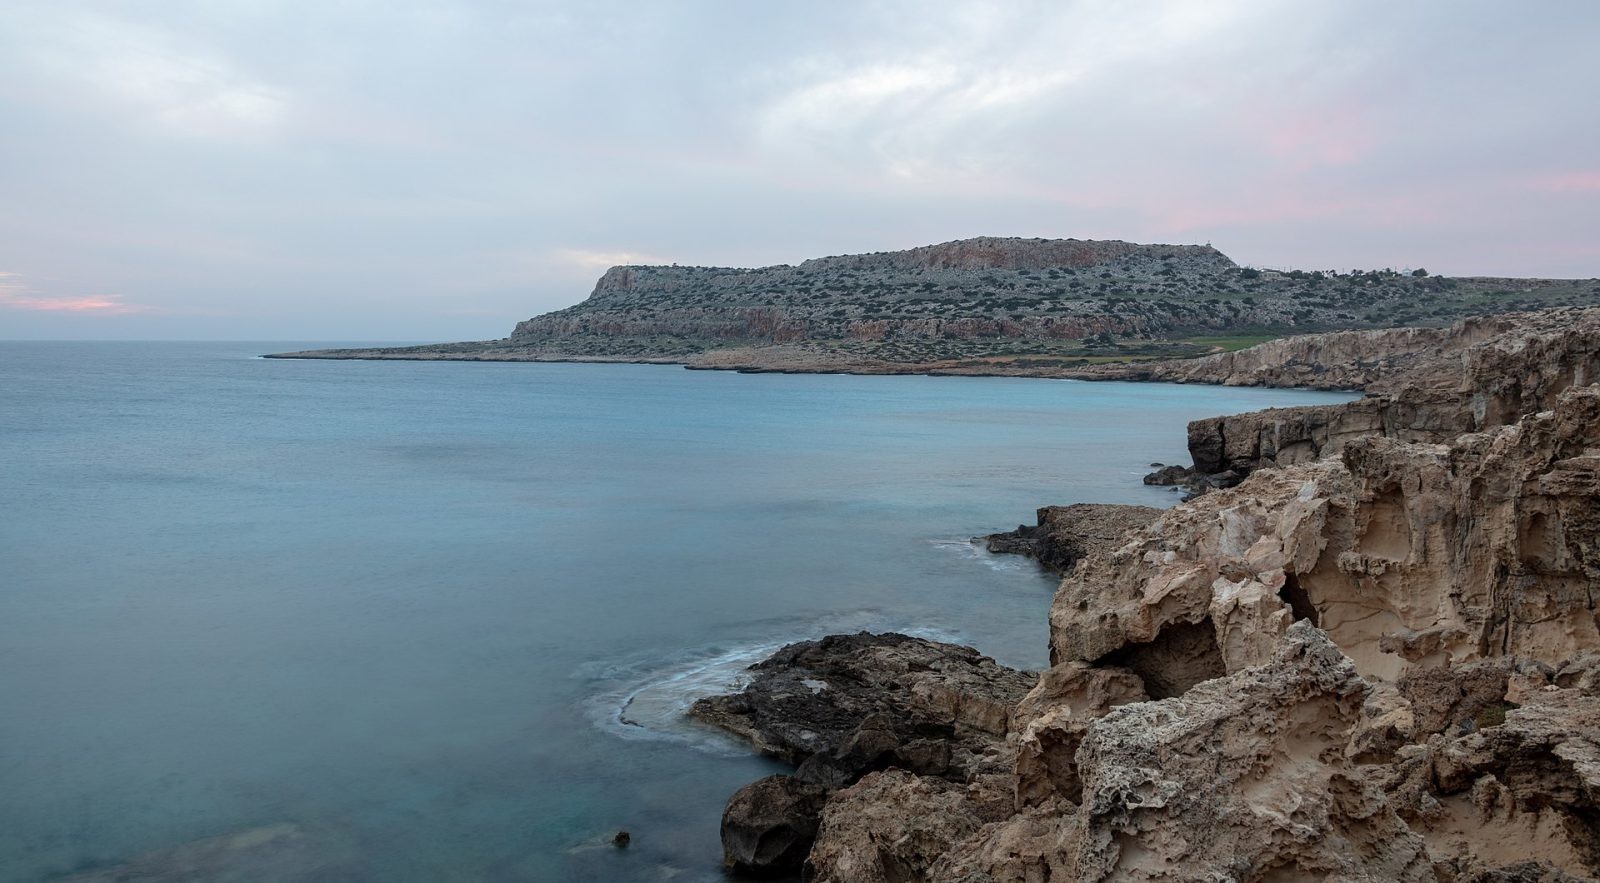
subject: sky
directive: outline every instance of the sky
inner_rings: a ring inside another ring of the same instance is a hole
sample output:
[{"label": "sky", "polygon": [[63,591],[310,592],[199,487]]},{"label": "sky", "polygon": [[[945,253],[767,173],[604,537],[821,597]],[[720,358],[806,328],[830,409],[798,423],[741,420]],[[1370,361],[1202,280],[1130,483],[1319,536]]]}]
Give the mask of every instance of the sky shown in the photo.
[{"label": "sky", "polygon": [[1527,3],[1256,0],[1077,2],[432,2],[424,0],[179,0],[107,2],[7,0],[0,6],[0,339],[448,340],[501,338],[517,320],[583,300],[604,268],[625,262],[757,266],[991,235],[1213,244],[1245,265],[1307,268],[1416,268],[1456,275],[1600,277],[1600,3],[1578,0]]}]

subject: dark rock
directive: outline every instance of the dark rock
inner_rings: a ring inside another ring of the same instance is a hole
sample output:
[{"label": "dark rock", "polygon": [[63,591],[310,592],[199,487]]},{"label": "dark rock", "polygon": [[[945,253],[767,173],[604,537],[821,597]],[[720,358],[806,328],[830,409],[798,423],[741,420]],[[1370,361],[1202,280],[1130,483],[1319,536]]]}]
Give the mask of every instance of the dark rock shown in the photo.
[{"label": "dark rock", "polygon": [[1010,710],[1032,688],[1035,676],[999,665],[971,648],[902,635],[859,633],[791,644],[751,668],[751,683],[738,694],[710,697],[694,703],[690,716],[748,739],[764,754],[798,764],[817,754],[836,757],[847,766],[857,766],[872,755],[869,746],[907,745],[920,739],[950,740],[956,751],[952,764],[963,768],[962,755],[982,754],[992,743],[1002,740]]},{"label": "dark rock", "polygon": [[1161,510],[1151,507],[1109,504],[1074,504],[1065,506],[1047,506],[1036,511],[1036,526],[1020,525],[1016,531],[991,535],[983,538],[989,551],[995,553],[1020,554],[1035,558],[1045,568],[1059,572],[1067,572],[1082,558],[1090,554],[1116,548],[1122,544],[1129,533],[1147,525],[1160,516]]},{"label": "dark rock", "polygon": [[631,843],[631,834],[625,830],[620,830],[615,835],[612,840],[613,845],[619,848],[627,848]]},{"label": "dark rock", "polygon": [[784,775],[772,775],[740,788],[730,799],[722,818],[722,840],[725,864],[736,872],[755,875],[775,875],[793,873],[800,869],[814,841],[822,810],[831,789]]},{"label": "dark rock", "polygon": [[764,753],[799,765],[794,775],[763,779],[734,794],[723,817],[723,846],[729,867],[752,873],[776,873],[797,868],[809,849],[821,809],[830,794],[872,773],[897,768],[958,783],[1009,770],[1012,755],[1005,738],[1011,711],[1036,683],[1032,674],[1007,668],[967,647],[896,634],[859,633],[791,644],[752,668],[751,683],[738,694],[702,699],[691,708],[690,715],[748,739]]},{"label": "dark rock", "polygon": [[1157,466],[1157,470],[1144,476],[1143,483],[1150,486],[1175,486],[1187,483],[1195,473],[1189,467],[1174,466]]}]

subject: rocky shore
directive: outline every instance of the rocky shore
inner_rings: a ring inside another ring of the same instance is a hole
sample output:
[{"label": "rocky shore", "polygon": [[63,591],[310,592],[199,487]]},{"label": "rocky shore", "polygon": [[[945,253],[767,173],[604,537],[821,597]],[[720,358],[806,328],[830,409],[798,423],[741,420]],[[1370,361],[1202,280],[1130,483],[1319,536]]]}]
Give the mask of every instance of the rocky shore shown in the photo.
[{"label": "rocky shore", "polygon": [[1050,669],[1036,673],[1009,671],[971,649],[896,635],[837,636],[791,646],[756,667],[743,693],[701,701],[693,714],[797,765],[795,773],[755,782],[729,801],[722,833],[729,866],[743,873],[804,873],[818,881],[1092,881],[1113,880],[1568,881],[1600,878],[1600,347],[1600,310],[1566,310],[1469,320],[1446,329],[1353,332],[1284,342],[1155,371],[1140,379],[1360,387],[1370,395],[1345,405],[1260,412],[1191,423],[1188,443],[1205,493],[1160,514],[1115,507],[1047,507],[1033,526],[989,539],[1064,571],[1050,614]]}]

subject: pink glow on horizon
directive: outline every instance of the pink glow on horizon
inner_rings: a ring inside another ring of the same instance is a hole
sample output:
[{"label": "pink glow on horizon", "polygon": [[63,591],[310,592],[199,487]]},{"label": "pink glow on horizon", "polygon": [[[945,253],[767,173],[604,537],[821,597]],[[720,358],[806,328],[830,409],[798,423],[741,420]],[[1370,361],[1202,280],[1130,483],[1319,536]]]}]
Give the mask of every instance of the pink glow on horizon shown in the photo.
[{"label": "pink glow on horizon", "polygon": [[142,305],[123,303],[118,295],[91,295],[75,297],[53,297],[37,295],[26,285],[18,281],[16,274],[0,273],[0,306],[32,311],[108,315],[121,315],[146,312],[149,308]]},{"label": "pink glow on horizon", "polygon": [[1591,192],[1600,191],[1600,170],[1586,170],[1545,175],[1536,177],[1530,180],[1531,186],[1540,190],[1563,193]]}]

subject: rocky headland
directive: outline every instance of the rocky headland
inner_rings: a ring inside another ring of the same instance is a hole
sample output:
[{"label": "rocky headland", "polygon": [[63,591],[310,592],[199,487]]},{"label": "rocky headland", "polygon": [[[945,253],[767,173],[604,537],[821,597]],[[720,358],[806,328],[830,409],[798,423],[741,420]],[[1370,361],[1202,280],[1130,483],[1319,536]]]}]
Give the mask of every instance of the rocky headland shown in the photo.
[{"label": "rocky headland", "polygon": [[1600,384],[1600,310],[1565,310],[1468,320],[1447,328],[1339,333],[1151,369],[1142,379],[1327,386],[1368,390],[1358,402],[1196,421],[1189,440],[1206,492],[1154,516],[1122,507],[1050,507],[1033,526],[997,538],[1064,570],[1050,613],[1050,668],[1040,673],[1012,672],[969,649],[895,635],[838,636],[791,646],[757,667],[745,691],[700,702],[694,714],[798,765],[794,774],[760,781],[734,795],[723,821],[728,863],[744,873],[804,872],[819,881],[1540,881],[1600,879]]},{"label": "rocky headland", "polygon": [[1424,271],[1276,271],[1241,266],[1210,245],[1155,245],[1108,241],[981,237],[900,251],[829,257],[764,268],[621,266],[606,270],[582,303],[517,323],[508,338],[410,347],[310,351],[275,355],[296,358],[641,362],[680,363],[695,368],[757,371],[1071,376],[1102,363],[1188,357],[1240,349],[1261,340],[1331,330],[1443,324],[1469,316],[1548,307],[1600,304],[1600,281],[1433,276]]}]

